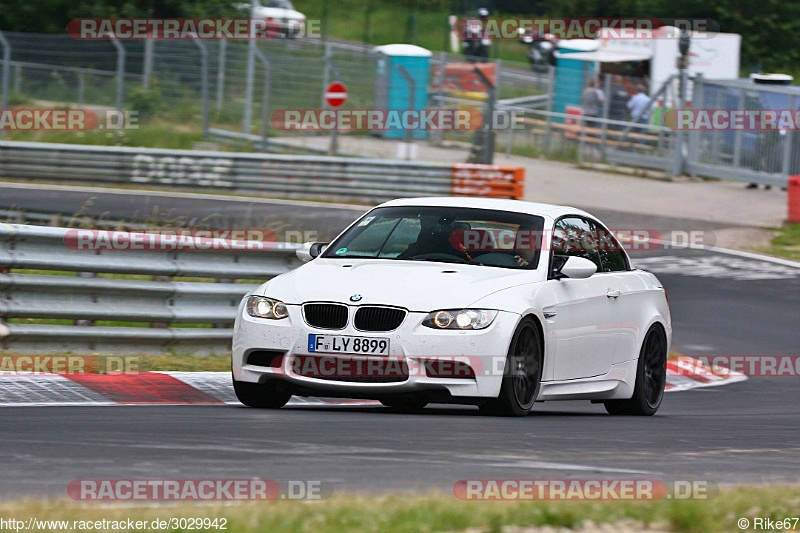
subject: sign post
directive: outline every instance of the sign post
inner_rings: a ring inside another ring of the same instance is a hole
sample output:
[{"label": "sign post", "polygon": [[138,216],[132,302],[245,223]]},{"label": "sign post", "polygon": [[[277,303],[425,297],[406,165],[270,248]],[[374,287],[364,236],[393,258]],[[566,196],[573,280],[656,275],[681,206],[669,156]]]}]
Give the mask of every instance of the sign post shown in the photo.
[{"label": "sign post", "polygon": [[[336,109],[342,106],[346,102],[348,95],[347,90],[344,84],[338,81],[336,81],[328,85],[323,95],[325,105],[333,109]],[[331,132],[331,143],[329,151],[332,155],[336,155],[338,148],[338,131],[334,128]]]}]

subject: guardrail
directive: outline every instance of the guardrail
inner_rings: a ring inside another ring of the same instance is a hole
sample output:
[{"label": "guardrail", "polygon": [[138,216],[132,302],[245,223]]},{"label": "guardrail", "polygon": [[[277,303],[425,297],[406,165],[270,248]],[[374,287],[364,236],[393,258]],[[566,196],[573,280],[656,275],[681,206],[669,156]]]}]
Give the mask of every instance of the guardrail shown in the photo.
[{"label": "guardrail", "polygon": [[521,198],[524,178],[523,169],[485,165],[451,165],[375,159],[298,155],[216,152],[21,142],[1,142],[0,147],[0,178],[101,184],[105,183],[232,192],[294,198],[373,202],[409,196],[431,196],[452,195]]},{"label": "guardrail", "polygon": [[[258,285],[253,283],[236,283],[235,280],[264,280],[292,269],[300,264],[294,253],[296,245],[276,242],[267,249],[248,249],[236,248],[195,251],[170,250],[84,251],[68,245],[82,230],[8,224],[0,224],[0,348],[17,352],[128,353],[162,353],[175,350],[201,354],[230,352],[231,328],[240,299]],[[144,238],[142,233],[115,232],[131,239]],[[209,281],[181,281],[185,277],[204,278]],[[136,279],[136,275],[153,276],[156,280]]]}]

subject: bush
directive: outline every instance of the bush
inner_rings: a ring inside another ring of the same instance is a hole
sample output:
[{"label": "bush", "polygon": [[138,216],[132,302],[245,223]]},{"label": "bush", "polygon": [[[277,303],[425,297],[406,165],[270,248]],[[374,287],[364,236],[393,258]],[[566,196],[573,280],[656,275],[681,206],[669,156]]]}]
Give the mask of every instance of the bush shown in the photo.
[{"label": "bush", "polygon": [[156,80],[152,80],[149,88],[145,88],[141,86],[135,86],[128,89],[126,99],[127,105],[126,107],[134,111],[138,111],[140,119],[144,118],[148,118],[162,109],[163,105],[163,101],[160,88]]}]

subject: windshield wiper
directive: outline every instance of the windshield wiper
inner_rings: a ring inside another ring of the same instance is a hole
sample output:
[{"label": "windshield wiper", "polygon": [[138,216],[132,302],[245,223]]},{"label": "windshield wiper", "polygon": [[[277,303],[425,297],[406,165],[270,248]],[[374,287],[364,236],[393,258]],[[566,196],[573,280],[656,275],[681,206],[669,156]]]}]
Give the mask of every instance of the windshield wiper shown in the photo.
[{"label": "windshield wiper", "polygon": [[405,260],[414,261],[418,261],[439,262],[443,263],[464,264],[471,264],[470,262],[464,259],[450,258],[445,258],[423,257],[413,257]]}]

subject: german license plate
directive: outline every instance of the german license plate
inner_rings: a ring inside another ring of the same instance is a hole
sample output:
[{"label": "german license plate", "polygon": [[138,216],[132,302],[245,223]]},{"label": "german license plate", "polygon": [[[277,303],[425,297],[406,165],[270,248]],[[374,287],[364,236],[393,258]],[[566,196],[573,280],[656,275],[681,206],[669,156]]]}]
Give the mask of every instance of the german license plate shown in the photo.
[{"label": "german license plate", "polygon": [[385,355],[389,355],[389,339],[385,338],[364,337],[332,335],[308,334],[308,351],[314,353],[331,353],[354,354]]}]

